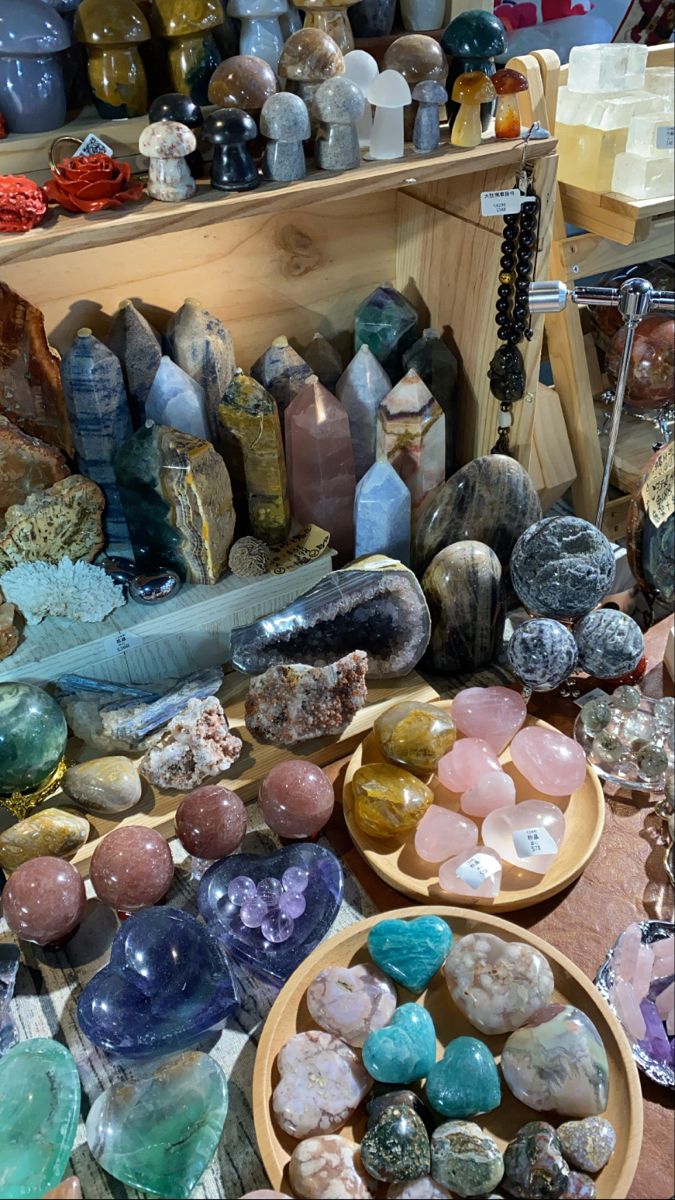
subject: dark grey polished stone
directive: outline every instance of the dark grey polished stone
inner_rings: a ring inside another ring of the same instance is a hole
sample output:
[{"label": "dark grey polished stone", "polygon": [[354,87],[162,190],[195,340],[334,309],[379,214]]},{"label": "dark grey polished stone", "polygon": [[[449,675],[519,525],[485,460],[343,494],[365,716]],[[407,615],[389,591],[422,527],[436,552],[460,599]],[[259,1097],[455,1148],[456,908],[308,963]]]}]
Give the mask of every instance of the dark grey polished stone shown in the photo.
[{"label": "dark grey polished stone", "polygon": [[441,550],[430,563],[422,579],[422,585],[432,616],[432,635],[426,664],[435,671],[465,672],[487,665],[497,657],[501,646],[505,620],[505,601],[502,583],[502,569],[498,558],[490,548],[477,541],[461,541]]},{"label": "dark grey polished stone", "polygon": [[611,589],[615,573],[615,559],[610,543],[603,533],[590,523],[574,516],[561,516],[543,519],[526,530],[516,543],[511,559],[511,578],[514,589],[524,606],[534,615],[562,618],[581,616],[595,608]]},{"label": "dark grey polished stone", "polygon": [[578,653],[575,639],[568,629],[557,621],[547,618],[536,618],[525,622],[515,631],[509,642],[507,649],[508,660],[515,675],[528,687],[537,692],[551,691],[568,678],[577,665]]},{"label": "dark grey polished stone", "polygon": [[589,613],[579,621],[573,630],[578,649],[580,667],[590,675],[600,678],[618,678],[634,670],[644,654],[644,639],[641,631],[633,619],[624,613],[610,609],[603,609]]}]

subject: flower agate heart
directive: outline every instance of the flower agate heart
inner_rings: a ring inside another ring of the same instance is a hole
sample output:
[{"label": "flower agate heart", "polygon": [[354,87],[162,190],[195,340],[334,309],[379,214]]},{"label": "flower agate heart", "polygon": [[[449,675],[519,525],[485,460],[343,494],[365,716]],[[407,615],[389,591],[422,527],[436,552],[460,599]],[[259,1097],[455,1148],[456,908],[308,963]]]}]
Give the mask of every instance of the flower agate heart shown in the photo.
[{"label": "flower agate heart", "polygon": [[481,739],[487,743],[497,755],[501,754],[525,721],[527,713],[526,703],[518,692],[501,686],[466,688],[455,696],[452,703],[452,714],[458,730],[466,737]]},{"label": "flower agate heart", "polygon": [[339,1197],[343,1200],[369,1200],[372,1195],[367,1176],[361,1167],[357,1146],[341,1135],[324,1135],[318,1137],[305,1139],[296,1146],[292,1153],[289,1165],[289,1178],[293,1195],[308,1200],[321,1200],[328,1196]]},{"label": "flower agate heart", "polygon": [[536,949],[522,942],[508,942],[492,933],[467,934],[456,941],[446,961],[444,971],[447,986],[457,1006],[472,1024],[484,1034],[498,1034],[512,1031],[524,1024],[533,1013],[550,1001],[554,987],[553,975],[547,960]]},{"label": "flower agate heart", "polygon": [[222,1028],[228,1016],[238,1008],[238,997],[230,969],[221,948],[205,926],[183,911],[169,906],[142,910],[125,921],[113,939],[109,965],[97,973],[85,987],[78,1001],[77,1016],[81,1028],[91,1041],[111,1053],[126,1057],[150,1057],[181,1050],[196,1043],[208,1032]]},{"label": "flower agate heart", "polygon": [[565,835],[565,816],[557,806],[538,800],[531,800],[496,810],[486,816],[482,828],[482,837],[485,844],[507,862],[538,874],[545,874],[557,857]]},{"label": "flower agate heart", "polygon": [[276,1123],[293,1138],[302,1139],[320,1134],[337,1132],[345,1125],[369,1091],[372,1083],[354,1050],[341,1039],[322,1031],[311,1031],[294,1035],[285,1044],[276,1059],[280,1080],[273,1093],[272,1106]]},{"label": "flower agate heart", "polygon": [[501,766],[496,755],[487,742],[477,738],[463,738],[456,743],[453,749],[440,760],[437,769],[437,774],[442,785],[452,792],[461,794],[476,786],[483,775],[491,771],[501,771]]},{"label": "flower agate heart", "polygon": [[369,1033],[387,1025],[393,1016],[397,1002],[396,989],[387,977],[375,966],[368,964],[359,964],[351,968],[335,966],[324,970],[311,982],[306,995],[307,1006],[311,1017],[321,1028],[338,1037],[342,1038],[351,1046],[362,1047]]},{"label": "flower agate heart", "polygon": [[434,1110],[451,1119],[463,1119],[498,1108],[501,1101],[501,1089],[496,1063],[489,1049],[483,1042],[471,1037],[459,1037],[450,1042],[441,1060],[432,1067],[426,1080],[426,1092],[427,1100]]},{"label": "flower agate heart", "polygon": [[447,923],[437,916],[427,916],[405,921],[397,919],[384,919],[373,926],[368,935],[368,950],[372,959],[385,973],[411,991],[420,992],[425,988],[447,957],[452,941],[452,933]]},{"label": "flower agate heart", "polygon": [[503,771],[489,771],[478,780],[477,784],[462,795],[460,802],[460,806],[463,812],[470,816],[481,818],[485,817],[491,812],[499,808],[514,805],[516,801],[516,790],[515,785],[511,777]]},{"label": "flower agate heart", "polygon": [[507,1085],[517,1099],[537,1111],[556,1112],[572,1117],[583,1117],[603,1113],[607,1106],[609,1087],[609,1070],[607,1057],[600,1035],[588,1016],[571,1005],[550,1004],[535,1012],[528,1024],[510,1035],[502,1049],[501,1068]]},{"label": "flower agate heart", "polygon": [[427,1076],[435,1061],[436,1051],[436,1037],[433,1021],[426,1009],[414,1003],[407,1003],[397,1009],[390,1023],[386,1028],[375,1031],[368,1036],[363,1048],[363,1063],[370,1075],[379,1082],[397,1084],[411,1083]]},{"label": "flower agate heart", "polygon": [[416,853],[425,861],[433,863],[442,862],[450,856],[463,853],[476,846],[478,839],[478,829],[473,822],[453,811],[433,804],[427,811],[417,827],[414,841]]},{"label": "flower agate heart", "polygon": [[554,730],[533,726],[522,730],[515,736],[511,745],[511,755],[514,765],[530,784],[545,795],[568,796],[582,786],[586,775],[586,760],[583,748],[570,738]]},{"label": "flower agate heart", "polygon": [[10,1048],[0,1060],[0,1195],[14,1198],[39,1196],[60,1182],[72,1151],[80,1112],[80,1083],[76,1064],[70,1052],[61,1044],[46,1038],[34,1038]]}]

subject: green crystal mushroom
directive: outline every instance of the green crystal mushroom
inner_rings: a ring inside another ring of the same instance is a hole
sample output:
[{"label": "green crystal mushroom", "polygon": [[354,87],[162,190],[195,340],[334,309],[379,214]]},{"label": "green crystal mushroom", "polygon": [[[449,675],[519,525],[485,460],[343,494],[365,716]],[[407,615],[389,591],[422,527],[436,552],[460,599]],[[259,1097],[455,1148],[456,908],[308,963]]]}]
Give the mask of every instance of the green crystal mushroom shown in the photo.
[{"label": "green crystal mushroom", "polygon": [[80,1082],[74,1058],[64,1046],[50,1039],[36,1038],[16,1044],[0,1060],[0,1196],[21,1200],[40,1197],[60,1183],[73,1147],[80,1110]]},{"label": "green crystal mushroom", "polygon": [[[441,45],[449,59],[449,71],[446,86],[449,96],[452,96],[453,86],[460,75],[470,72],[480,71],[489,76],[495,74],[495,57],[506,54],[507,48],[506,32],[502,23],[493,13],[480,10],[471,10],[460,14],[449,23],[441,40]],[[490,102],[481,105],[481,121],[483,132],[488,128],[493,106]],[[451,100],[447,107],[450,130],[459,110],[459,104]]]},{"label": "green crystal mushroom", "polygon": [[47,781],[58,765],[64,753],[68,734],[66,721],[56,701],[44,690],[25,683],[0,683],[0,796],[35,790]]}]

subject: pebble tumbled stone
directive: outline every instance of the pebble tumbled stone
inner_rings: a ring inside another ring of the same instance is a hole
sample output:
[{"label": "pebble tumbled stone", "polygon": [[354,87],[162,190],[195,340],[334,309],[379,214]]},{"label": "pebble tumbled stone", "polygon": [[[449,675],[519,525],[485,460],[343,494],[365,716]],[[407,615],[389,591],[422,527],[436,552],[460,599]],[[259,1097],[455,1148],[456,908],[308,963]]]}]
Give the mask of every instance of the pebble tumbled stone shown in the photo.
[{"label": "pebble tumbled stone", "polygon": [[553,975],[547,960],[535,949],[522,942],[511,942],[489,933],[467,934],[455,942],[444,967],[447,986],[457,1006],[470,1022],[483,1033],[492,1035],[512,1031],[525,1023],[530,1016],[550,1000],[554,987]]},{"label": "pebble tumbled stone", "polygon": [[386,1193],[387,1200],[451,1200],[450,1193],[433,1179],[430,1174],[416,1179],[395,1183],[390,1185]]},{"label": "pebble tumbled stone", "polygon": [[503,1156],[494,1140],[475,1123],[457,1120],[444,1123],[434,1131],[431,1141],[432,1174],[435,1179],[457,1195],[462,1197],[487,1195],[500,1183],[504,1170]]},{"label": "pebble tumbled stone", "polygon": [[134,762],[122,756],[107,756],[71,766],[65,773],[62,782],[63,791],[88,812],[101,815],[112,814],[125,811],[137,804],[141,798],[142,786],[140,776]]},{"label": "pebble tumbled stone", "polygon": [[504,1153],[504,1188],[510,1195],[520,1197],[524,1200],[555,1200],[566,1195],[570,1172],[562,1154],[562,1148],[554,1128],[546,1122],[534,1121],[522,1127],[508,1145]]},{"label": "pebble tumbled stone", "polygon": [[14,870],[22,863],[39,856],[52,856],[67,859],[86,842],[89,832],[89,822],[82,816],[56,808],[50,808],[31,815],[26,819],[11,826],[0,835],[0,867],[10,871]]},{"label": "pebble tumbled stone", "polygon": [[579,617],[593,609],[611,589],[615,573],[615,559],[610,543],[603,533],[590,523],[574,516],[543,518],[525,531],[514,547],[510,567],[513,586],[523,605],[533,614],[558,618]]},{"label": "pebble tumbled stone", "polygon": [[615,610],[603,609],[589,613],[579,621],[574,630],[574,636],[577,643],[580,666],[590,675],[600,678],[617,678],[634,670],[644,654],[644,640],[641,630],[630,616]]},{"label": "pebble tumbled stone", "polygon": [[378,968],[369,964],[359,964],[350,968],[336,966],[325,969],[313,980],[308,989],[306,999],[310,1016],[323,1029],[336,1036],[341,1037],[351,1046],[362,1047],[369,1033],[388,1024],[394,1014],[397,1001],[396,989],[391,982]]},{"label": "pebble tumbled stone", "polygon": [[524,622],[514,632],[508,644],[507,654],[510,665],[515,675],[528,687],[537,692],[552,691],[571,675],[577,665],[578,655],[577,645],[574,637],[567,628],[557,621],[549,618],[536,618]]},{"label": "pebble tumbled stone", "polygon": [[423,1122],[413,1109],[404,1105],[391,1105],[375,1119],[371,1121],[361,1144],[361,1158],[364,1167],[373,1178],[388,1182],[412,1179],[428,1173],[430,1169],[430,1156],[429,1139]]},{"label": "pebble tumbled stone", "polygon": [[289,1178],[293,1194],[303,1200],[322,1200],[326,1197],[334,1197],[343,1200],[368,1200],[372,1195],[367,1177],[361,1166],[356,1145],[340,1135],[324,1135],[303,1140],[294,1148],[289,1165]]},{"label": "pebble tumbled stone", "polygon": [[573,1166],[584,1172],[597,1173],[605,1166],[614,1150],[616,1143],[616,1133],[609,1121],[600,1116],[591,1116],[579,1121],[569,1121],[562,1124],[557,1131],[566,1160]]},{"label": "pebble tumbled stone", "polygon": [[490,663],[501,648],[506,612],[502,582],[502,569],[497,555],[487,546],[478,541],[467,540],[458,542],[439,550],[422,576],[422,587],[431,612],[432,632],[428,655],[431,664],[436,671],[461,672],[475,670]]},{"label": "pebble tumbled stone", "polygon": [[369,1091],[372,1082],[354,1051],[341,1039],[321,1031],[308,1031],[294,1036],[284,1045],[277,1059],[280,1081],[273,1092],[272,1105],[275,1119],[280,1128],[293,1137],[300,1139],[323,1133],[334,1133],[343,1127]]}]

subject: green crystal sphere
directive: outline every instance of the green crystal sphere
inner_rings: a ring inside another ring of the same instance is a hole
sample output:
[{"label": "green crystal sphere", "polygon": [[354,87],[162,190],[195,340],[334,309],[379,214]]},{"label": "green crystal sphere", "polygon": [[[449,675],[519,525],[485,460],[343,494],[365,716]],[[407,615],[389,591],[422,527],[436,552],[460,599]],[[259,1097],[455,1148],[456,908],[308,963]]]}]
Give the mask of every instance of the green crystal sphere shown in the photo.
[{"label": "green crystal sphere", "polygon": [[0,683],[0,795],[10,795],[14,792],[28,792],[36,789],[47,780],[59,763],[64,753],[68,734],[66,720],[57,703],[47,692],[35,686],[22,683]]}]

